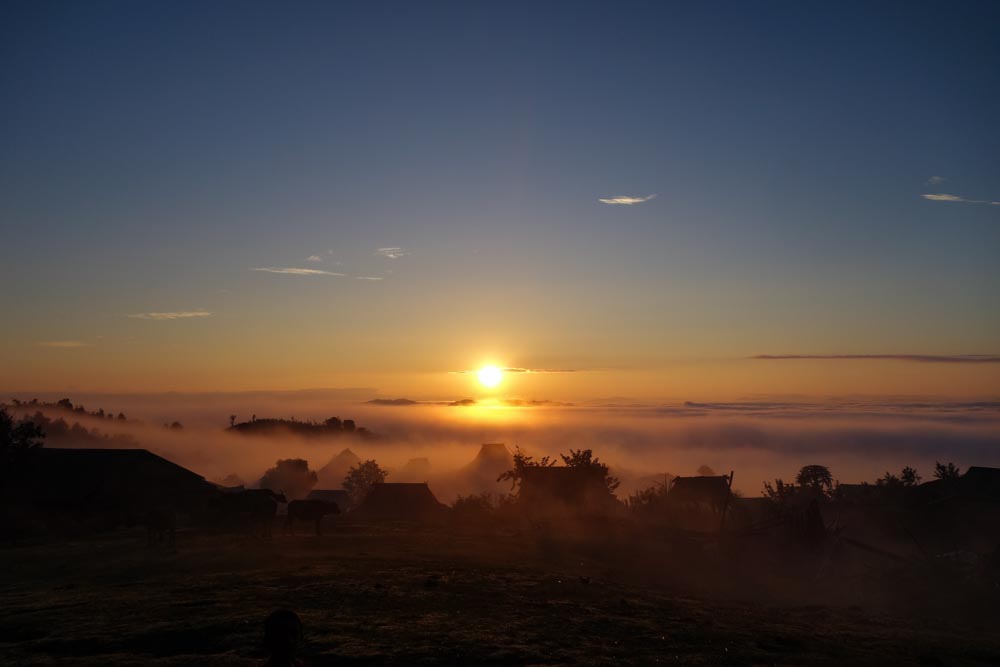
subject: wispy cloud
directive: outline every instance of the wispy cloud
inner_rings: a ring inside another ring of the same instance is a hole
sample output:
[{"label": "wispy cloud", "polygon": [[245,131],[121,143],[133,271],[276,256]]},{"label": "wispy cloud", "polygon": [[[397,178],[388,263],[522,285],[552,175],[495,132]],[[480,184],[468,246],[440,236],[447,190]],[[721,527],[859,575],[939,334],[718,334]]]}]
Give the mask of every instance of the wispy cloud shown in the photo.
[{"label": "wispy cloud", "polygon": [[383,279],[382,277],[366,276],[356,276],[355,279],[365,281],[382,281]]},{"label": "wispy cloud", "polygon": [[389,259],[396,259],[412,254],[408,251],[399,247],[384,247],[376,249],[374,254]]},{"label": "wispy cloud", "polygon": [[965,203],[982,204],[1000,206],[1000,201],[982,200],[976,200],[964,198],[956,195],[941,193],[937,193],[935,194],[925,194],[919,195],[924,199],[932,201],[953,202]]},{"label": "wispy cloud", "polygon": [[[506,367],[499,369],[506,373],[542,374],[559,373],[568,373],[577,372],[577,369],[536,369],[516,367]],[[456,374],[477,374],[482,369],[473,369],[471,370],[452,371]]]},{"label": "wispy cloud", "polygon": [[89,343],[80,341],[65,340],[67,341],[40,341],[36,342],[36,345],[41,347],[65,349],[73,349],[93,346]]},{"label": "wispy cloud", "polygon": [[886,360],[923,363],[1000,363],[1000,356],[992,355],[932,355],[910,354],[844,354],[842,355],[757,355],[751,358],[761,360]]},{"label": "wispy cloud", "polygon": [[928,186],[933,185],[938,185],[948,180],[947,178],[942,176],[930,176],[924,184]]},{"label": "wispy cloud", "polygon": [[319,255],[318,255],[313,254],[306,258],[306,261],[313,262],[322,262],[323,258]]},{"label": "wispy cloud", "polygon": [[316,269],[289,267],[285,268],[279,267],[262,267],[258,268],[254,268],[253,271],[264,272],[276,274],[294,275],[301,276],[331,276],[342,277],[347,274],[337,272],[333,272]]},{"label": "wispy cloud", "polygon": [[132,314],[126,316],[131,319],[154,320],[159,321],[210,317],[213,313],[203,310],[198,310],[194,311],[162,312],[156,312]]},{"label": "wispy cloud", "polygon": [[644,197],[623,196],[619,196],[608,198],[599,198],[599,202],[611,205],[631,205],[643,203],[651,200],[657,197],[657,194],[651,194]]}]

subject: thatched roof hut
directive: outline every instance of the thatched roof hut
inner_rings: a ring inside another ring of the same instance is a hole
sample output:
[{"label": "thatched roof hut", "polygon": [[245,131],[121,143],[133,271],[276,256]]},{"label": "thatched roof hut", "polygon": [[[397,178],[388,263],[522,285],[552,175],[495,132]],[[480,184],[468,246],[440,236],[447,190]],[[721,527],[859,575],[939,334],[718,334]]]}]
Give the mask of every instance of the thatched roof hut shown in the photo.
[{"label": "thatched roof hut", "polygon": [[606,513],[621,505],[608,489],[603,471],[595,468],[554,466],[552,467],[530,467],[523,469],[518,496],[518,503],[533,512],[579,514]]},{"label": "thatched roof hut", "polygon": [[449,508],[438,501],[426,483],[380,483],[374,485],[361,503],[350,515],[358,519],[376,521],[438,521],[448,514]]}]

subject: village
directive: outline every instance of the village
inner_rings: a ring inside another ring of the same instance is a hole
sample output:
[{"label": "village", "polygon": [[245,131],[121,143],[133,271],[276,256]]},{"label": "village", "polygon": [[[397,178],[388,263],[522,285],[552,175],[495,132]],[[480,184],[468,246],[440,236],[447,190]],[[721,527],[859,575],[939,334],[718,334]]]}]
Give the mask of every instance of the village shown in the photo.
[{"label": "village", "polygon": [[[534,628],[569,627],[560,648],[563,662],[578,662],[579,650],[597,651],[597,662],[660,657],[658,627],[666,638],[683,618],[686,659],[727,662],[712,642],[737,607],[754,616],[760,636],[747,643],[744,620],[730,619],[741,638],[729,637],[735,655],[780,662],[814,658],[808,624],[793,630],[771,624],[797,608],[823,609],[824,623],[843,632],[872,633],[871,618],[891,618],[892,638],[876,637],[922,655],[955,657],[945,631],[969,634],[957,665],[1000,655],[1000,641],[989,631],[1000,599],[1000,469],[938,462],[929,481],[909,466],[869,483],[840,484],[823,464],[803,465],[794,480],[765,480],[759,497],[737,492],[732,485],[738,469],[720,474],[704,465],[693,475],[618,472],[590,449],[571,449],[556,456],[537,456],[501,442],[469,445],[467,462],[441,472],[423,455],[387,468],[351,449],[379,455],[369,436],[328,442],[328,461],[313,471],[304,459],[281,459],[249,483],[233,475],[214,481],[128,440],[113,441],[117,448],[48,446],[30,413],[17,422],[5,414],[2,591],[16,603],[3,613],[0,653],[15,659],[84,657],[98,665],[135,659],[121,638],[107,637],[109,619],[80,626],[79,605],[96,605],[109,584],[117,591],[110,614],[132,609],[139,596],[162,606],[192,605],[157,661],[186,665],[189,651],[228,664],[251,664],[261,647],[240,628],[272,605],[291,609],[332,636],[309,644],[314,659],[392,664],[401,658],[387,637],[403,634],[420,643],[406,622],[412,613],[431,614],[430,632],[451,638],[427,647],[426,660],[522,663],[533,656],[495,647],[497,655],[470,646],[447,607],[458,604],[479,624],[496,620],[497,604],[534,611]],[[615,599],[632,609],[613,631],[640,638],[629,645],[584,648],[588,614],[620,616]],[[223,604],[230,604],[217,637],[198,631]],[[929,635],[913,630],[944,612],[962,627],[941,626]],[[318,589],[351,601],[347,608],[316,595]],[[851,659],[862,663],[874,657],[856,647]],[[341,434],[341,421],[330,419],[322,428]],[[580,603],[593,610],[581,616],[571,610]],[[260,420],[270,430],[287,422]],[[148,653],[151,639],[134,638]],[[390,595],[391,610],[375,602]]]}]

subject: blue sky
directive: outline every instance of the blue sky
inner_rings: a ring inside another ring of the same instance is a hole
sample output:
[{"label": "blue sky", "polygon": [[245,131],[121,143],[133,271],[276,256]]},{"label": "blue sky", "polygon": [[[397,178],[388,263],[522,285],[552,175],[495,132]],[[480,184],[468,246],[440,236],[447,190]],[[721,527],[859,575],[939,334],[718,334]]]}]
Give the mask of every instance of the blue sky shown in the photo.
[{"label": "blue sky", "polygon": [[[481,350],[573,365],[654,365],[668,359],[740,357],[760,353],[996,353],[1000,347],[1000,206],[982,202],[1000,201],[1000,8],[994,3],[559,3],[61,3],[9,2],[0,11],[0,224],[3,234],[0,307],[22,315],[1,334],[18,382],[66,362],[37,344],[48,340],[84,342],[94,362],[73,361],[81,383],[92,386],[121,341],[139,342],[148,356],[178,345],[196,357],[233,346],[266,355],[277,340],[301,350],[300,369],[323,333],[346,357],[323,358],[332,376],[364,359],[374,368],[398,366],[399,328],[414,331],[412,354],[428,369],[463,363],[429,349],[468,340],[467,357]],[[212,315],[153,327],[129,314],[201,311]],[[254,268],[303,268],[346,276],[273,274]],[[599,198],[658,196],[636,205],[602,205]],[[936,192],[976,201],[931,201],[920,196]],[[408,253],[392,260],[376,252],[388,246]],[[296,385],[296,369],[270,378]]]}]

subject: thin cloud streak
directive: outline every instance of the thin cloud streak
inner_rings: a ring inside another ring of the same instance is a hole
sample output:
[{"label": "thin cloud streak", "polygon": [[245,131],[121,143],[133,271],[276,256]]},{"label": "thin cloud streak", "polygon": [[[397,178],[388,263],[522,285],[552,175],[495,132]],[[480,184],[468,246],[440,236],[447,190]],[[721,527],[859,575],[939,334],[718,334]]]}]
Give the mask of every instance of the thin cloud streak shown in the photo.
[{"label": "thin cloud streak", "polygon": [[312,255],[308,257],[307,256],[306,261],[313,262],[322,262],[323,260],[322,256],[316,255]]},{"label": "thin cloud streak", "polygon": [[[505,367],[500,369],[502,372],[509,373],[538,374],[565,373],[579,372],[577,369],[534,369],[515,367]],[[476,374],[480,372],[480,369],[469,370],[451,371],[455,374]]]},{"label": "thin cloud streak", "polygon": [[908,354],[846,354],[842,355],[756,355],[750,358],[758,360],[830,360],[834,361],[841,360],[885,360],[923,363],[1000,363],[1000,356],[990,355],[930,355]]},{"label": "thin cloud streak", "polygon": [[654,193],[644,197],[620,196],[608,198],[599,198],[599,202],[611,205],[633,205],[643,203],[651,200],[657,197],[658,195]]},{"label": "thin cloud streak", "polygon": [[364,276],[356,276],[355,280],[370,281],[382,281],[383,279],[382,277]]},{"label": "thin cloud streak", "polygon": [[384,247],[376,249],[374,254],[389,259],[396,259],[412,254],[408,251],[399,247]]},{"label": "thin cloud streak", "polygon": [[933,185],[938,185],[948,180],[947,178],[942,176],[930,176],[924,184],[928,186]]},{"label": "thin cloud streak", "polygon": [[316,269],[289,267],[285,268],[277,267],[261,267],[252,269],[253,271],[277,274],[304,276],[328,276],[343,277],[347,274],[337,272],[333,272]]},{"label": "thin cloud streak", "polygon": [[950,194],[942,193],[935,194],[925,194],[919,195],[924,199],[932,201],[981,204],[1000,206],[1000,201],[982,200],[973,200]]},{"label": "thin cloud streak", "polygon": [[80,341],[38,341],[35,345],[42,347],[64,349],[75,349],[92,346],[92,344]]},{"label": "thin cloud streak", "polygon": [[133,319],[152,320],[159,321],[211,317],[212,313],[207,311],[200,310],[196,311],[162,312],[156,312],[133,314],[126,315],[128,318]]}]

